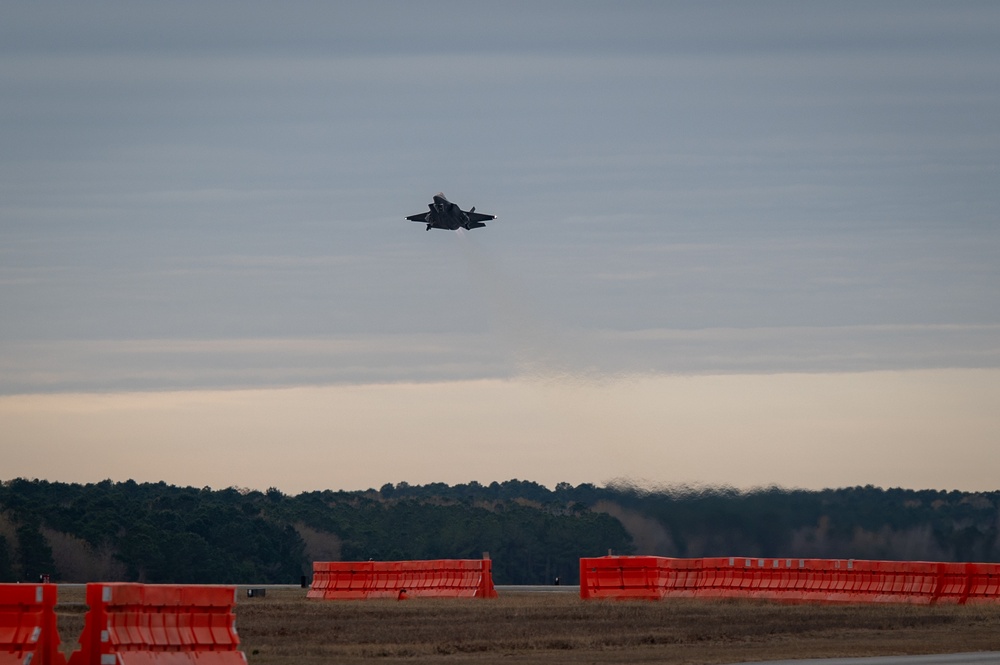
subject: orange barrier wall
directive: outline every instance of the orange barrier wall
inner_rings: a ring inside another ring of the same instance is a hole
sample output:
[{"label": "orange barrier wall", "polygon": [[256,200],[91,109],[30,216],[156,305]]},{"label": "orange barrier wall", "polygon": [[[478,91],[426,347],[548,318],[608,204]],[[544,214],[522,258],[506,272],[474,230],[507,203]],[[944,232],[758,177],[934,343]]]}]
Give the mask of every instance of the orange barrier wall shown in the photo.
[{"label": "orange barrier wall", "polygon": [[60,642],[57,630],[55,608],[57,597],[56,585],[51,584],[0,584],[0,665],[65,665],[65,658],[58,649]]},{"label": "orange barrier wall", "polygon": [[493,598],[498,596],[493,584],[490,560],[442,560],[375,562],[313,562],[313,582],[306,597],[316,599],[353,599],[431,597]]},{"label": "orange barrier wall", "polygon": [[72,653],[69,665],[186,665],[246,665],[245,655],[240,650],[233,611],[236,601],[235,586],[219,586],[149,585],[123,583],[87,584],[86,599],[89,607],[80,641],[81,649]]},{"label": "orange barrier wall", "polygon": [[789,602],[951,604],[1000,602],[1000,564],[988,563],[893,562],[889,561],[803,559],[723,558],[681,559],[658,557],[602,557],[580,559],[581,598],[659,599],[685,597],[714,598],[751,598]]}]

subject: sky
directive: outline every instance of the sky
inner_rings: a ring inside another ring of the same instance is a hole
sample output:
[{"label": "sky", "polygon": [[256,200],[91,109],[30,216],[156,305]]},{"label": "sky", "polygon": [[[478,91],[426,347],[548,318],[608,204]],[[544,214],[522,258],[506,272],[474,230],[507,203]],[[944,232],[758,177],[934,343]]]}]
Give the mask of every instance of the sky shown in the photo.
[{"label": "sky", "polygon": [[[861,485],[973,491],[1000,490],[1000,12],[996,2],[372,2],[9,2],[0,25],[0,480],[21,477],[70,482],[131,479],[220,488],[361,489],[395,483],[527,480],[570,483],[822,488]],[[439,190],[460,206],[499,216],[483,230],[428,232],[403,217],[422,211]]]}]

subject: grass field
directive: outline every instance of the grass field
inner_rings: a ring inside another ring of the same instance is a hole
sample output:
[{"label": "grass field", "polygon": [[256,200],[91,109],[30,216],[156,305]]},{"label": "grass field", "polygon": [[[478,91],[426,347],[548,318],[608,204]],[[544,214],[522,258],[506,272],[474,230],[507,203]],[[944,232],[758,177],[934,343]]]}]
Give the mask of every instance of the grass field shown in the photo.
[{"label": "grass field", "polygon": [[[237,625],[250,664],[271,665],[346,663],[490,665],[504,663],[582,663],[705,664],[808,657],[843,657],[985,651],[1000,651],[1000,605],[956,606],[858,605],[848,606],[788,605],[747,601],[583,602],[574,594],[505,593],[497,600],[307,601],[302,589],[269,589],[265,598],[238,598]],[[82,589],[78,601],[62,593],[58,621],[66,652],[70,650],[83,625]]]}]

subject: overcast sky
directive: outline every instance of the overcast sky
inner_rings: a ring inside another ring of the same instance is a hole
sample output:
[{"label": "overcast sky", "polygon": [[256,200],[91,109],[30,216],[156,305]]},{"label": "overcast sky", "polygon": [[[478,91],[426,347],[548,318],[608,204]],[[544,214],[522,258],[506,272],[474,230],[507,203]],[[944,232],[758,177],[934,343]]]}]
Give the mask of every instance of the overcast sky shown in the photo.
[{"label": "overcast sky", "polygon": [[[386,2],[340,3],[172,2],[8,3],[0,27],[0,476],[87,482],[106,478],[303,491],[439,481],[635,482],[823,487],[862,484],[973,490],[996,489],[1000,450],[1000,9],[996,2]],[[424,210],[437,191],[499,219],[473,232],[432,231],[402,218]]]}]

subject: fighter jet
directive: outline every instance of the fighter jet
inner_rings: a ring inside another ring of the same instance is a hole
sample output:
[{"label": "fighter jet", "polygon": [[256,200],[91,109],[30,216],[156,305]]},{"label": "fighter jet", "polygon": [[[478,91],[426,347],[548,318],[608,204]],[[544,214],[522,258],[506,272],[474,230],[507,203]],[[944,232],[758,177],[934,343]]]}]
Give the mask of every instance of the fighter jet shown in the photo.
[{"label": "fighter jet", "polygon": [[471,229],[487,226],[482,222],[496,219],[496,216],[475,212],[475,206],[468,211],[462,211],[459,206],[448,201],[443,193],[439,193],[433,196],[433,203],[428,204],[429,212],[408,216],[404,219],[412,221],[425,223],[427,231],[436,228],[450,230],[456,230],[460,228]]}]

